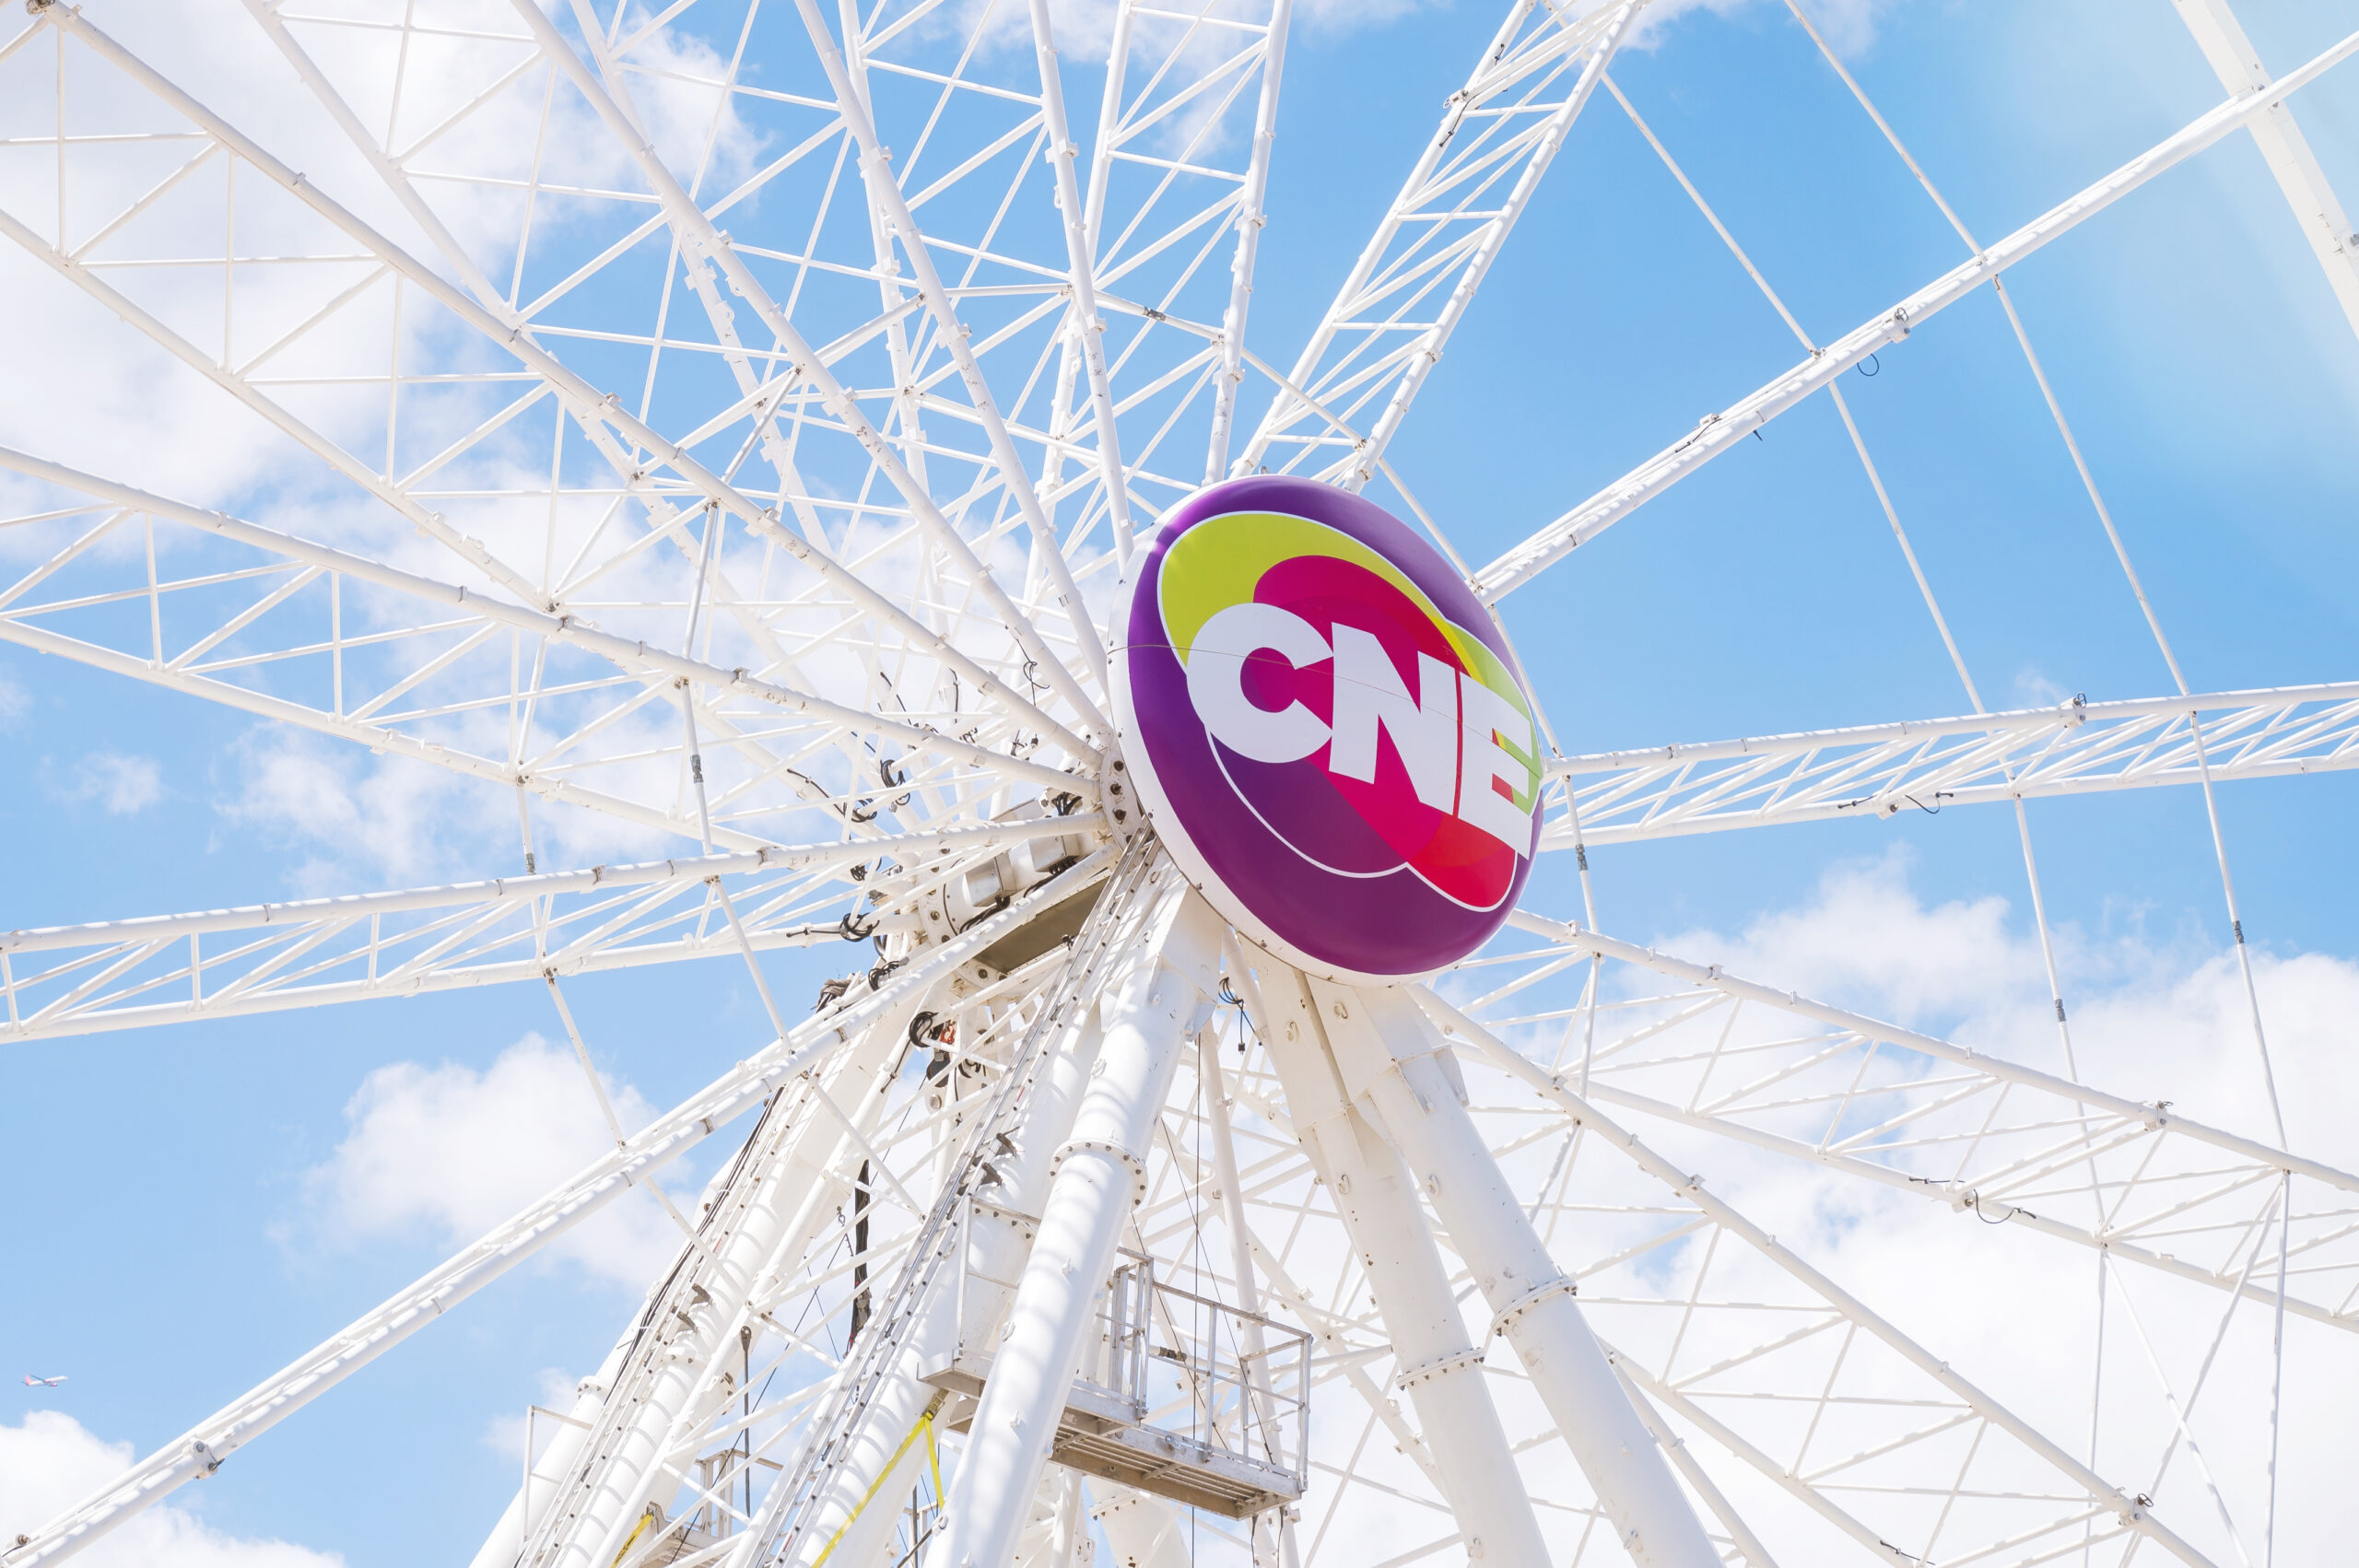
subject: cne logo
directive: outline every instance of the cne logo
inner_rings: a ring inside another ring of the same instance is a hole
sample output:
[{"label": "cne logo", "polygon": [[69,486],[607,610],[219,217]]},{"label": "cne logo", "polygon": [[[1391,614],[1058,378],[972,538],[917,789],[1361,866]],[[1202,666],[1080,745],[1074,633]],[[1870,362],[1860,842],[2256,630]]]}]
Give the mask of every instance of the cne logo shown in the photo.
[{"label": "cne logo", "polygon": [[1173,511],[1135,587],[1122,695],[1150,813],[1184,864],[1198,863],[1231,920],[1289,957],[1331,973],[1380,980],[1429,971],[1470,951],[1496,929],[1527,874],[1535,839],[1540,769],[1530,705],[1479,605],[1432,550],[1370,502],[1304,480],[1259,478],[1214,486]]}]

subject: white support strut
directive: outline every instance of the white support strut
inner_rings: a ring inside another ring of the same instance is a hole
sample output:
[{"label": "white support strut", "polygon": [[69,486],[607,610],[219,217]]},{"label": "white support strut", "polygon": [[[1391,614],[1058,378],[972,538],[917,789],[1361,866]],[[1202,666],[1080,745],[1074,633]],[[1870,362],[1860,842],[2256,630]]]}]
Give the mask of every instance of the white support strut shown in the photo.
[{"label": "white support strut", "polygon": [[1630,963],[1686,982],[1915,1050],[1945,1061],[1967,1064],[1994,1078],[2007,1080],[2155,1129],[2167,1127],[2179,1136],[2203,1142],[2243,1159],[2326,1184],[2341,1191],[2359,1193],[2359,1176],[2187,1117],[2162,1105],[2140,1103],[1977,1050],[1724,973],[1719,966],[1696,964],[1546,918],[1519,911],[1508,918],[1515,927],[1545,937],[1572,951],[1590,953]]},{"label": "white support strut", "polygon": [[[1590,846],[1794,822],[1884,819],[1912,809],[1937,812],[1950,805],[2201,783],[2207,773],[2215,781],[2359,769],[2359,683],[2346,683],[2102,702],[2068,701],[2057,707],[1601,753],[1555,759],[1545,772],[1555,789],[1572,791],[1577,810],[1555,809],[1543,831],[1543,848]],[[2201,720],[2204,755],[2199,759],[2192,720]]]},{"label": "white support strut", "polygon": [[[2359,236],[2287,105],[2281,101],[2249,123],[2249,131],[2283,194],[2338,302],[2355,333],[2359,333]],[[2224,87],[2232,93],[2267,88],[2271,79],[2227,0],[2172,0],[2175,7]]]},{"label": "white support strut", "polygon": [[700,1396],[710,1398],[719,1358],[754,1305],[757,1282],[781,1251],[799,1257],[819,1222],[820,1199],[829,1197],[826,1174],[851,1135],[841,1123],[814,1115],[784,1116],[780,1112],[807,1110],[810,1096],[827,1094],[828,1082],[855,1087],[855,1103],[874,1104],[874,1078],[891,1075],[907,1048],[906,1025],[921,997],[914,988],[903,987],[847,1049],[810,1070],[804,1097],[780,1099],[741,1158],[733,1181],[716,1199],[713,1251],[691,1244],[611,1388],[586,1452],[567,1473],[568,1485],[528,1540],[523,1562],[536,1568],[588,1568],[618,1561],[663,1475],[661,1468],[675,1427]]},{"label": "white support strut", "polygon": [[[815,1018],[748,1059],[559,1188],[259,1385],[135,1465],[93,1494],[0,1553],[8,1568],[62,1561],[188,1482],[210,1475],[231,1454],[512,1268],[831,1053],[887,1004],[882,993],[840,1012]],[[918,987],[947,973],[1055,902],[1100,879],[1114,857],[1103,852],[1089,857],[1039,890],[919,957],[904,971],[904,985]]]},{"label": "white support strut", "polygon": [[1096,1010],[1075,1023],[1043,1063],[1015,1155],[996,1164],[1001,1180],[992,1206],[976,1206],[968,1230],[964,1281],[954,1275],[939,1280],[918,1324],[868,1405],[841,1462],[816,1507],[812,1526],[794,1539],[788,1563],[811,1568],[823,1557],[850,1565],[875,1562],[896,1526],[896,1512],[886,1500],[906,1495],[926,1458],[904,1440],[939,1395],[921,1376],[935,1361],[956,1352],[961,1333],[992,1344],[1013,1290],[999,1282],[1015,1278],[1028,1258],[1033,1233],[1025,1216],[1039,1213],[1047,1194],[1054,1153],[1066,1141],[1101,1045]]},{"label": "white support strut", "polygon": [[1114,1260],[1122,1224],[1144,1194],[1144,1164],[1186,1043],[1203,1021],[1219,968],[1221,923],[1167,863],[1156,919],[1099,1002],[1102,1042],[1069,1138],[1057,1151],[1039,1230],[992,1355],[992,1375],[980,1396],[952,1494],[943,1561],[986,1568],[1010,1568],[1026,1515],[1013,1501],[1035,1496],[1072,1384],[1079,1370],[1094,1303]]},{"label": "white support strut", "polygon": [[1701,1176],[1685,1172],[1600,1113],[1558,1077],[1520,1056],[1427,988],[1417,987],[1410,994],[1445,1033],[1464,1040],[1488,1061],[1516,1078],[1627,1156],[1643,1170],[1802,1283],[1859,1327],[1875,1336],[1992,1425],[2001,1429],[2076,1485],[2085,1489],[2092,1504],[2194,1568],[2213,1568],[2209,1558],[2153,1515],[2151,1500],[2117,1487],[1910,1338],[1709,1190]]},{"label": "white support strut", "polygon": [[1271,963],[1257,991],[1269,1016],[1253,1020],[1285,1090],[1294,1130],[1332,1199],[1361,1263],[1398,1365],[1394,1380],[1413,1404],[1470,1557],[1517,1564],[1549,1561],[1536,1517],[1483,1372],[1483,1347],[1469,1336],[1409,1173],[1395,1151],[1351,1104],[1327,1048],[1322,1019],[1303,975]]},{"label": "white support strut", "polygon": [[[653,427],[622,410],[616,403],[539,345],[523,320],[495,313],[358,219],[355,215],[74,10],[52,6],[42,14],[323,217],[364,245],[439,304],[580,407],[663,463],[699,493],[905,636],[957,668],[978,694],[1025,716],[1077,756],[1095,756],[1095,750],[1056,718],[985,670],[965,650],[928,629],[886,595],[792,530]],[[985,595],[1004,595],[857,408],[849,392],[792,328],[729,247],[718,244],[712,258],[764,315],[800,373],[875,458],[938,543],[970,568]],[[686,237],[715,242],[712,227],[535,6],[525,4],[520,13],[556,42],[550,56],[615,130]],[[1,211],[0,230],[128,315],[138,309]],[[1012,633],[1038,639],[1029,620],[1008,609]],[[1084,698],[1079,711],[1094,717],[1096,709]],[[233,384],[227,390],[252,398],[249,390]]]},{"label": "white support strut", "polygon": [[1614,1527],[1616,1539],[1641,1568],[1718,1568],[1719,1559],[1659,1446],[1626,1396],[1575,1298],[1573,1281],[1555,1262],[1477,1130],[1450,1075],[1449,1047],[1421,1011],[1399,989],[1357,989],[1312,979],[1309,983],[1346,1089],[1423,1181],[1427,1196],[1495,1315],[1495,1332],[1510,1342]]},{"label": "white support strut", "polygon": [[[1575,18],[1553,0],[1515,0],[1464,85],[1448,97],[1441,120],[1327,310],[1230,472],[1246,474],[1265,462],[1293,473],[1308,454],[1339,453],[1315,470],[1320,477],[1356,492],[1371,480],[1411,406],[1645,0],[1632,0]],[[1382,394],[1387,399],[1366,436],[1353,432],[1362,410]],[[1568,87],[1558,86],[1575,55],[1581,64]],[[1511,169],[1515,177],[1505,193],[1495,191]],[[1438,306],[1428,303],[1448,281]]]}]

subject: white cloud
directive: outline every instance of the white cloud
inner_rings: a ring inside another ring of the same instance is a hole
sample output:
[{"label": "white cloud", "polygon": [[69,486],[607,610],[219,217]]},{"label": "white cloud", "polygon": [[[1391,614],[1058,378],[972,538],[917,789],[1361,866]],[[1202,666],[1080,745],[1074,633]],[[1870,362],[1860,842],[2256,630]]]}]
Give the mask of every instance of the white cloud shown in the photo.
[{"label": "white cloud", "polygon": [[[396,756],[365,759],[355,747],[297,731],[272,727],[250,732],[233,753],[240,770],[236,794],[219,807],[230,820],[279,836],[311,856],[293,876],[304,891],[348,891],[356,877],[374,883],[405,884],[436,880],[488,846],[497,829],[496,790],[423,762]],[[509,846],[516,842],[512,802],[508,802]]]},{"label": "white cloud", "polygon": [[[306,1173],[316,1230],[343,1241],[423,1235],[439,1245],[457,1246],[488,1231],[599,1157],[613,1144],[578,1061],[569,1047],[529,1034],[481,1071],[463,1064],[398,1063],[371,1072],[346,1109],[350,1130],[328,1161]],[[551,1245],[550,1254],[572,1259],[592,1275],[636,1291],[676,1253],[683,1238],[670,1218],[650,1198],[628,1194]],[[634,1087],[608,1082],[608,1092],[626,1130],[643,1125],[654,1112]]]},{"label": "white cloud", "polygon": [[[39,1527],[120,1473],[134,1458],[130,1443],[108,1444],[61,1411],[35,1410],[16,1426],[0,1425],[0,1540],[10,1540]],[[144,1511],[92,1544],[76,1561],[99,1568],[323,1568],[343,1562],[339,1554],[319,1552],[285,1541],[236,1537],[206,1525],[190,1510],[166,1501]]]},{"label": "white cloud", "polygon": [[[1734,936],[1700,930],[1661,939],[1664,950],[1958,1041],[2052,1072],[2064,1068],[2041,952],[2026,915],[1998,895],[1928,906],[1908,883],[1909,855],[1899,852],[1832,868],[1803,904],[1758,917]],[[2188,930],[2158,936],[2139,920],[2102,936],[2068,922],[2052,930],[2077,1063],[2084,1079],[2140,1098],[2170,1098],[2197,1117],[2272,1141],[2250,1006],[2235,956],[2190,912]],[[2348,1145],[2348,1131],[2328,1111],[2359,1103],[2359,1073],[2353,1070],[2353,1019],[2359,1018],[2359,963],[2323,954],[2283,954],[2256,948],[2252,954],[2261,1015],[2294,1144],[2329,1152]]]},{"label": "white cloud", "polygon": [[2067,700],[2072,694],[2036,666],[2026,665],[2015,673],[2013,686],[2019,707],[2056,706]]},{"label": "white cloud", "polygon": [[[158,765],[152,758],[108,752],[88,754],[75,764],[65,778],[51,781],[52,791],[64,799],[95,802],[111,815],[129,815],[142,811],[162,798],[163,789]],[[0,720],[8,717],[4,702],[0,702]]]},{"label": "white cloud", "polygon": [[23,686],[4,673],[0,673],[0,729],[11,728],[30,709],[32,698]]}]

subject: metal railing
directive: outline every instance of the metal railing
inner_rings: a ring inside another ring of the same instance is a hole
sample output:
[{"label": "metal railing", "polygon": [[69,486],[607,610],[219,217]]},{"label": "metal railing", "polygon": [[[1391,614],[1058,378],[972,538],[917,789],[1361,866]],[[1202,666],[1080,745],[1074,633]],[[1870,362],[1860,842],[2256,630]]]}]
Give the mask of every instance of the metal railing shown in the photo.
[{"label": "metal railing", "polygon": [[[1086,1347],[1069,1406],[1188,1441],[1199,1448],[1297,1478],[1305,1476],[1311,1335],[1156,1278],[1153,1258],[1124,1247],[1097,1299],[1094,1318],[1098,1332]],[[1019,1280],[983,1273],[971,1243],[977,1222],[1034,1228],[1034,1218],[971,1196],[961,1202],[954,1363],[980,1381],[997,1345],[997,1333]]]}]

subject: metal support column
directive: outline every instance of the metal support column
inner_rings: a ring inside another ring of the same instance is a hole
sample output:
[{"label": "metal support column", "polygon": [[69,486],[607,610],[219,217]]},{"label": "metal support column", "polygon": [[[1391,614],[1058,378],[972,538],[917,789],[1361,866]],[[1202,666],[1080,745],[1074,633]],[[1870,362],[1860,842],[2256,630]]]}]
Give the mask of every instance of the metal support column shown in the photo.
[{"label": "metal support column", "polygon": [[1399,989],[1358,990],[1313,979],[1309,982],[1345,1088],[1360,1109],[1408,1163],[1494,1313],[1495,1330],[1512,1345],[1633,1561],[1646,1568],[1718,1568],[1719,1559],[1659,1446],[1631,1403],[1575,1300],[1574,1282],[1554,1261],[1468,1114],[1462,1084],[1449,1047],[1422,1012]]},{"label": "metal support column", "polygon": [[[891,1501],[906,1496],[929,1461],[921,1447],[902,1442],[940,1392],[921,1378],[928,1366],[951,1353],[963,1323],[966,1333],[986,1337],[995,1333],[1014,1293],[995,1281],[1015,1279],[1030,1250],[1031,1232],[1020,1216],[1039,1212],[1049,1188],[1054,1153],[1066,1139],[1100,1048],[1100,1033],[1094,1011],[1081,1019],[1042,1067],[1015,1155],[994,1164],[1002,1181],[984,1192],[995,1207],[978,1207],[968,1232],[964,1275],[947,1273],[937,1283],[921,1326],[902,1352],[851,1443],[851,1452],[819,1507],[817,1526],[801,1536],[796,1563],[812,1564],[823,1551],[841,1568],[862,1568],[878,1561],[898,1519]],[[900,1462],[880,1485],[878,1476],[898,1450]],[[876,1501],[856,1513],[872,1494]]]},{"label": "metal support column", "polygon": [[[728,1376],[715,1358],[739,1325],[779,1255],[799,1255],[822,1216],[839,1199],[830,1173],[843,1167],[848,1135],[841,1122],[814,1113],[809,1097],[791,1085],[770,1109],[730,1181],[747,1194],[736,1200],[726,1188],[718,1195],[704,1235],[692,1242],[653,1321],[645,1321],[579,1458],[559,1488],[564,1499],[528,1533],[523,1560],[541,1568],[606,1568],[616,1561],[661,1481],[682,1420],[698,1417]],[[898,1060],[912,999],[887,1012],[858,1038],[852,1049],[823,1069],[816,1088],[869,1087]]]},{"label": "metal support column", "polygon": [[1006,1568],[1013,1560],[1080,1362],[1096,1297],[1111,1267],[1122,1223],[1144,1193],[1144,1159],[1188,1038],[1200,1024],[1217,984],[1222,925],[1167,862],[1159,871],[1161,904],[1142,942],[1099,1002],[1103,1041],[1069,1140],[1059,1149],[1036,1240],[998,1342],[953,1488],[944,1562],[971,1568]]},{"label": "metal support column", "polygon": [[1299,973],[1271,964],[1260,990],[1273,1016],[1262,1022],[1262,1036],[1284,1088],[1295,1129],[1335,1205],[1362,1263],[1401,1370],[1395,1375],[1416,1411],[1471,1559],[1521,1565],[1549,1561],[1528,1493],[1482,1372],[1483,1354],[1468,1335],[1429,1227],[1401,1158],[1347,1099],[1327,1050],[1321,1015]]}]

